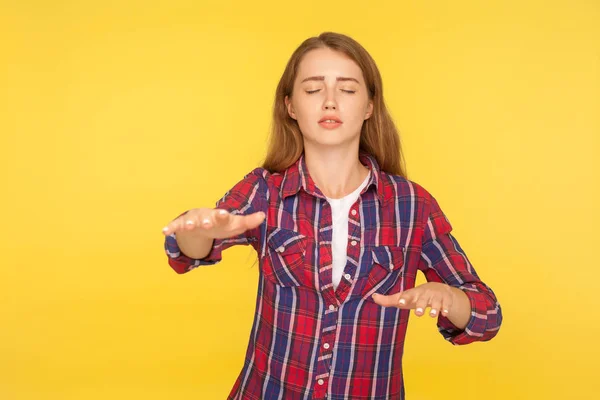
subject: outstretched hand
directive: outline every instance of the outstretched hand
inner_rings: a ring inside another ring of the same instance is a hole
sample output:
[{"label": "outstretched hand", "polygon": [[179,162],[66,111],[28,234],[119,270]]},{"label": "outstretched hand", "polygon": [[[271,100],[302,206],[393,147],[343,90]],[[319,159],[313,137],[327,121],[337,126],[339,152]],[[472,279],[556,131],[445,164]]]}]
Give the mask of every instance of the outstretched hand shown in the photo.
[{"label": "outstretched hand", "polygon": [[258,226],[265,220],[265,215],[262,211],[247,215],[234,215],[223,209],[197,208],[189,211],[185,214],[172,221],[163,228],[163,234],[168,235],[175,232],[192,232],[206,238],[219,239],[233,237]]},{"label": "outstretched hand", "polygon": [[448,316],[449,313],[455,301],[455,293],[449,285],[436,282],[429,282],[402,292],[390,295],[375,294],[372,296],[375,303],[385,307],[397,307],[401,309],[415,309],[415,315],[420,316],[425,315],[425,308],[430,307],[429,315],[432,317],[437,317],[441,311],[441,316]]}]

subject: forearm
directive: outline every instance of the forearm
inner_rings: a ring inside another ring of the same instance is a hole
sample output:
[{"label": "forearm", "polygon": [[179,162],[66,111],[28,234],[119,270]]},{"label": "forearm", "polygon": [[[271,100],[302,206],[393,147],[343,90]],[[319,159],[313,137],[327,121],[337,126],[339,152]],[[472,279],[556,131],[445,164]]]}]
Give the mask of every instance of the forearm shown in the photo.
[{"label": "forearm", "polygon": [[446,317],[458,328],[461,330],[465,329],[470,319],[471,315],[471,306],[470,301],[467,295],[461,290],[455,287],[450,287],[453,295],[453,302],[448,314]]}]

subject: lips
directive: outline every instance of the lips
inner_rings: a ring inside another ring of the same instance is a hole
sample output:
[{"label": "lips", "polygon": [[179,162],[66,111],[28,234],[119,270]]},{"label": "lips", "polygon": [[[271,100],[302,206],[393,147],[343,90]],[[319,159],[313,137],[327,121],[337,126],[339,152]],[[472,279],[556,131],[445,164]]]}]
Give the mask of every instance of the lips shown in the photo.
[{"label": "lips", "polygon": [[341,121],[335,117],[325,117],[317,124],[323,128],[329,130],[334,130],[338,128],[342,125]]},{"label": "lips", "polygon": [[319,124],[320,123],[327,121],[333,121],[336,123],[342,123],[342,121],[337,117],[333,115],[327,115],[329,116],[324,116],[323,118],[319,120]]}]

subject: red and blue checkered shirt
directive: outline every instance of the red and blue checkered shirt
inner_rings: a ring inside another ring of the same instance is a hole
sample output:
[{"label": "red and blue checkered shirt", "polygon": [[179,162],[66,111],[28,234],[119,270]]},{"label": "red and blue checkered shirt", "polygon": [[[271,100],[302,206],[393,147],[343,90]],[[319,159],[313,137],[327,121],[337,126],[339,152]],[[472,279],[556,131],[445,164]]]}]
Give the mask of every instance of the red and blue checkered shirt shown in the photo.
[{"label": "red and blue checkered shirt", "polygon": [[391,294],[414,287],[417,271],[422,271],[428,281],[443,282],[463,290],[471,301],[471,317],[465,329],[461,331],[440,314],[436,323],[444,338],[456,345],[489,340],[497,334],[502,320],[501,308],[492,290],[482,282],[457,241],[451,234],[452,227],[433,196],[415,182],[381,171],[374,157],[362,152],[359,160],[373,172],[368,183],[350,210],[346,265],[341,282],[335,291],[332,284],[332,213],[328,202],[307,171],[304,156],[282,173],[271,173],[262,168],[255,168],[220,199],[215,206],[235,214],[249,214],[263,210],[267,218],[260,226],[232,238],[215,240],[211,252],[203,259],[192,259],[181,253],[173,234],[166,237],[165,246],[170,266],[179,274],[185,273],[199,266],[215,264],[222,259],[222,251],[233,245],[250,245],[257,251],[260,267],[256,311],[244,364],[228,398],[245,400],[346,399],[404,399],[402,364],[403,347],[410,311],[377,305],[371,298],[372,293]]}]

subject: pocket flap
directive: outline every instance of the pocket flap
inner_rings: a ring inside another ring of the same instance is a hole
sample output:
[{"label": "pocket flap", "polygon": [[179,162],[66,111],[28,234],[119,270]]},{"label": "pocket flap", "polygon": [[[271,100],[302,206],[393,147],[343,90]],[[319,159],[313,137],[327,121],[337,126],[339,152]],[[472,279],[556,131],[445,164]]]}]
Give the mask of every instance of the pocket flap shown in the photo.
[{"label": "pocket flap", "polygon": [[279,253],[288,254],[301,252],[305,252],[305,236],[295,231],[279,228],[269,233],[267,240],[268,246]]},{"label": "pocket flap", "polygon": [[388,271],[393,271],[402,267],[404,263],[404,258],[403,247],[386,245],[382,245],[380,246],[376,246],[371,249],[374,263],[388,269]]},{"label": "pocket flap", "polygon": [[372,262],[369,266],[365,276],[357,282],[356,291],[364,298],[370,298],[371,294],[376,291],[379,293],[388,293],[404,273],[403,266],[404,268],[405,249],[404,247],[392,245],[382,245],[370,247]]}]

